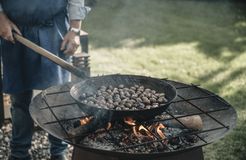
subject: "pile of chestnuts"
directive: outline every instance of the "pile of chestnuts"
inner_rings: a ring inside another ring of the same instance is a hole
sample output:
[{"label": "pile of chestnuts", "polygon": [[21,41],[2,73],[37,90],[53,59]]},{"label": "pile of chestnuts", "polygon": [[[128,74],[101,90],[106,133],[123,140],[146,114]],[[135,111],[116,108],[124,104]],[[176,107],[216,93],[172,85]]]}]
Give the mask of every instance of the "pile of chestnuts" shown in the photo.
[{"label": "pile of chestnuts", "polygon": [[80,95],[80,99],[81,99],[83,103],[96,106],[100,108],[102,108],[114,110],[139,110],[155,108],[160,106],[160,104],[167,102],[167,100],[165,96],[165,93],[159,93],[156,91],[152,89],[146,88],[144,86],[140,85],[134,85],[130,87],[126,87],[122,84],[119,85],[115,87],[114,87],[110,85],[108,86],[101,86],[94,94],[84,93]]}]

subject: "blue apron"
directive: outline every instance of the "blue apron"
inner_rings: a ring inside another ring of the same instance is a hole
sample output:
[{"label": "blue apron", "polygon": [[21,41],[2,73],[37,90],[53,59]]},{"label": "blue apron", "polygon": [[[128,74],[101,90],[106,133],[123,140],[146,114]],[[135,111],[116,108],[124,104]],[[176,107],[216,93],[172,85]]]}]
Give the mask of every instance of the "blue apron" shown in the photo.
[{"label": "blue apron", "polygon": [[[24,37],[30,40],[44,48],[58,56],[68,61],[70,59],[59,50],[62,42],[62,36],[66,34],[68,27],[66,6],[67,8],[67,0],[1,0],[4,11],[11,20],[17,25]],[[41,89],[41,90],[53,85],[57,85],[69,81],[70,77],[70,74],[57,65],[19,43],[13,44],[2,39],[0,46],[0,51],[2,55],[3,67],[3,89],[5,93],[19,93],[28,90],[37,89]]]}]

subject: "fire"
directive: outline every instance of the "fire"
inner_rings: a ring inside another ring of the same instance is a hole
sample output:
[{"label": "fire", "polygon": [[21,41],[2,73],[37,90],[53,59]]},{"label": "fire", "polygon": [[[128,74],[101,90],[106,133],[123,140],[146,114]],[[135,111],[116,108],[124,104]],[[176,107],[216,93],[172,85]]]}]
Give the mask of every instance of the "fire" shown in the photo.
[{"label": "fire", "polygon": [[142,125],[138,126],[133,126],[133,132],[135,136],[139,138],[140,137],[148,137],[153,138],[153,137],[150,131]]},{"label": "fire", "polygon": [[160,124],[156,127],[156,131],[159,136],[163,139],[167,138],[166,137],[164,133],[163,134],[162,129],[166,128],[165,127],[163,124],[159,123]]},{"label": "fire", "polygon": [[136,137],[139,137],[140,135],[140,134],[137,130],[135,125],[133,128],[133,132]]},{"label": "fire", "polygon": [[93,118],[93,116],[89,116],[91,117],[86,117],[82,119],[80,119],[80,125],[82,126],[87,124],[90,123]]},{"label": "fire", "polygon": [[112,125],[109,121],[106,128],[106,130],[109,130],[112,126]]},{"label": "fire", "polygon": [[125,117],[124,120],[125,123],[131,126],[135,126],[137,124],[135,123],[136,121],[132,119],[134,118],[129,117]]},{"label": "fire", "polygon": [[153,136],[149,130],[144,127],[145,126],[140,125],[138,131],[139,129],[139,132],[143,135],[150,137],[154,137]]},{"label": "fire", "polygon": [[166,138],[165,133],[164,134],[162,130],[166,127],[161,123],[156,123],[152,125],[148,126],[147,127],[147,128],[142,125],[136,125],[136,121],[133,118],[129,117],[125,117],[124,120],[125,123],[131,126],[133,126],[132,129],[133,129],[133,133],[137,138],[146,137],[153,139],[154,139],[155,136],[150,132],[153,132],[157,134],[161,139],[165,139]]},{"label": "fire", "polygon": [[133,118],[129,117],[125,117],[124,120],[125,123],[131,126],[134,126],[132,127],[134,135],[138,138],[141,137],[146,137],[153,138],[153,136],[149,130],[150,129],[148,129],[142,125],[136,125],[136,122]]}]

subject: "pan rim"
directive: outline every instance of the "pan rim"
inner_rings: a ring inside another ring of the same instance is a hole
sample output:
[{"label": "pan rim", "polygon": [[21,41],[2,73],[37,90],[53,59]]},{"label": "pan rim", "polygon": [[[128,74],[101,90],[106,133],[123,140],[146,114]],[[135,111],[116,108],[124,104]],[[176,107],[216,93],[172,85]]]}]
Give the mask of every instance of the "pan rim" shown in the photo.
[{"label": "pan rim", "polygon": [[[77,83],[72,86],[70,90],[70,94],[73,99],[77,102],[82,105],[84,105],[88,107],[93,107],[91,108],[95,109],[118,113],[134,113],[143,111],[147,111],[158,108],[165,107],[166,105],[166,108],[170,105],[177,96],[177,92],[175,87],[169,83],[163,81],[158,78],[153,77],[149,76],[138,75],[124,74],[108,74],[110,75],[95,76]],[[76,86],[81,86],[82,83],[86,83],[89,79],[90,80],[94,78],[98,78],[109,77],[112,76],[128,76],[142,78],[148,78],[150,79],[166,85],[170,87],[172,89],[173,93],[173,97],[171,97],[169,101],[164,103],[161,103],[159,107],[147,109],[130,110],[119,110],[104,108],[99,107],[101,106],[94,105],[90,105],[82,102],[77,98],[76,97],[75,91],[78,87]]]}]

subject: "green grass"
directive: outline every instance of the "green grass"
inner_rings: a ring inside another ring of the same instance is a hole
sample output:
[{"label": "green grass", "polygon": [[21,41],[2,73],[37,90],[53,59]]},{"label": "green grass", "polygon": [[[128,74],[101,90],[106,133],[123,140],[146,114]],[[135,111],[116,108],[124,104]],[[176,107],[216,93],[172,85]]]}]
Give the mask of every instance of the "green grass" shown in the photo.
[{"label": "green grass", "polygon": [[246,30],[245,9],[241,4],[237,5],[226,1],[219,1],[215,2],[211,1],[173,0],[98,0],[96,5],[85,21],[84,25],[84,29],[89,32],[90,40],[90,47],[92,74],[95,75],[99,74],[124,73],[144,75],[158,77],[167,77],[170,79],[190,83],[200,84],[205,88],[218,94],[224,98],[236,108],[238,115],[238,121],[236,129],[223,139],[217,142],[207,146],[204,150],[206,160],[246,160],[246,154],[246,82]]}]

